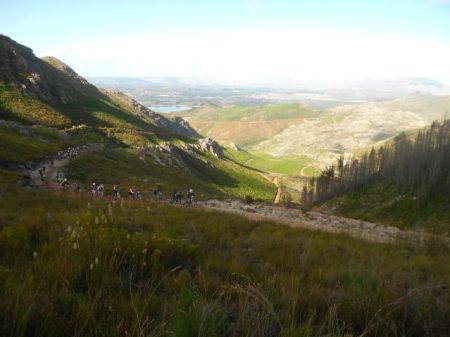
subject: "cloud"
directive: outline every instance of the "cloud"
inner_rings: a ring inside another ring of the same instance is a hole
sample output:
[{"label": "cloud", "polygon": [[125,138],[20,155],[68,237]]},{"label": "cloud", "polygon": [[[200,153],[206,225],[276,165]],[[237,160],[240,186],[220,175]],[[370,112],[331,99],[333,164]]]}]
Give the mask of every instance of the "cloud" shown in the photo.
[{"label": "cloud", "polygon": [[401,36],[372,35],[341,32],[203,32],[179,34],[150,34],[118,37],[108,40],[75,41],[39,53],[57,56],[71,65],[83,75],[88,76],[196,76],[220,79],[249,80],[271,77],[299,79],[321,79],[332,80],[366,78],[391,78],[409,76],[422,76],[442,78],[450,78],[450,70],[447,65],[450,58],[450,45],[444,41],[415,38],[408,39]]}]

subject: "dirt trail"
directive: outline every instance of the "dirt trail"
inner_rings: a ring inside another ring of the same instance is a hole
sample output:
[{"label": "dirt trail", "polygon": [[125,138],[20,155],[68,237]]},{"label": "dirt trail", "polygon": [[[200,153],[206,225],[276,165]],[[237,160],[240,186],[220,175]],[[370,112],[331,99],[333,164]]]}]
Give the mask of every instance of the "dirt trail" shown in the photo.
[{"label": "dirt trail", "polygon": [[[30,173],[30,177],[33,183],[33,185],[43,187],[51,188],[55,188],[60,185],[56,182],[56,174],[65,166],[70,162],[71,157],[66,157],[61,159],[55,158],[53,160],[53,164],[50,165],[48,158],[40,164],[33,170]],[[90,143],[76,147],[76,154],[75,158],[83,154],[97,151],[103,148],[103,145],[98,143]],[[47,178],[46,183],[41,182],[41,177],[39,171],[42,167],[45,167],[45,175]]]},{"label": "dirt trail", "polygon": [[275,186],[277,187],[277,191],[276,196],[274,200],[274,204],[279,204],[281,199],[282,191],[282,187],[280,178],[277,175],[272,181]]},{"label": "dirt trail", "polygon": [[[217,200],[208,200],[206,201],[197,201],[195,206],[201,208],[232,213],[240,215],[253,220],[265,220],[288,225],[294,228],[304,228],[324,231],[334,233],[345,233],[351,236],[369,241],[384,243],[391,243],[396,241],[400,241],[418,244],[423,244],[429,240],[440,240],[450,246],[450,239],[422,232],[405,231],[395,227],[377,224],[365,221],[347,218],[316,212],[303,213],[300,209],[292,208],[288,209],[280,206],[261,203],[256,203],[248,205],[238,200],[221,201]],[[69,163],[70,159],[55,159],[52,166],[46,165],[46,174],[49,181],[49,185],[42,185],[40,180],[39,169],[32,171],[31,177],[36,186],[40,186],[44,188],[57,189],[59,185],[54,181],[56,173]],[[281,183],[279,177],[275,177],[272,179],[267,176],[263,176],[267,179],[273,182],[277,187],[277,195],[275,199],[275,203],[279,202],[281,194]]]},{"label": "dirt trail", "polygon": [[[54,159],[53,165],[45,164],[40,165],[36,170],[31,171],[31,178],[35,186],[39,186],[43,187],[54,188],[56,184],[55,180],[57,172],[61,170],[64,166],[68,164],[70,160],[67,158],[63,159]],[[44,166],[45,168],[45,174],[47,178],[46,183],[41,182],[41,176],[40,178],[39,169]]]},{"label": "dirt trail", "polygon": [[315,166],[310,165],[302,167],[302,169],[300,171],[300,176],[303,177],[310,177],[310,176],[305,174],[305,170],[312,167],[312,168],[316,168]]},{"label": "dirt trail", "polygon": [[[238,214],[253,220],[267,220],[288,225],[295,228],[305,228],[324,231],[334,233],[345,233],[351,236],[369,241],[385,243],[391,243],[396,241],[400,241],[418,244],[422,244],[430,239],[439,239],[434,235],[421,232],[405,231],[396,227],[381,225],[365,221],[336,216],[315,212],[304,213],[298,209],[288,209],[279,206],[263,204],[253,204],[247,205],[235,200],[231,201],[208,200],[196,203],[200,207]],[[445,242],[450,245],[449,238],[440,238]]]},{"label": "dirt trail", "polygon": [[279,204],[281,198],[282,192],[282,188],[281,179],[277,176],[276,176],[272,178],[271,176],[261,173],[259,173],[261,176],[275,185],[277,189],[276,195],[274,200],[274,204]]}]

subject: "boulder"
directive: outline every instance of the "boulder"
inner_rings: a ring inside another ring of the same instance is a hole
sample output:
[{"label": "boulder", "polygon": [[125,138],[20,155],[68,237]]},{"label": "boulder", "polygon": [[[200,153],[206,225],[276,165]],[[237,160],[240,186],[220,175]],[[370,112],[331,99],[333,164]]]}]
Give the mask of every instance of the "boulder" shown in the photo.
[{"label": "boulder", "polygon": [[198,142],[199,147],[202,151],[207,152],[213,153],[216,157],[221,158],[223,158],[223,151],[221,147],[218,143],[218,142],[211,138],[207,137],[206,138],[200,139]]}]

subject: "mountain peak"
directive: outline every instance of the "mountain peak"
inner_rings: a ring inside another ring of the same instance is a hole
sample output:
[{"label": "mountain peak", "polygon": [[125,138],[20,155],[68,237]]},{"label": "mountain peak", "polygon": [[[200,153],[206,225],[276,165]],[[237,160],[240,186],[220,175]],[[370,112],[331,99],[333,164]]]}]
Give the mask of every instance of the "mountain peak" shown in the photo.
[{"label": "mountain peak", "polygon": [[52,56],[45,56],[40,59],[46,62],[55,68],[73,77],[80,77],[71,67],[57,58]]},{"label": "mountain peak", "polygon": [[22,45],[4,35],[0,35],[0,81],[6,84],[14,87],[22,92],[51,104],[62,104],[79,101],[81,97],[95,93],[97,89],[88,83],[87,80],[80,76],[71,68],[61,61],[53,57],[45,57],[41,59],[35,56],[32,49]]}]

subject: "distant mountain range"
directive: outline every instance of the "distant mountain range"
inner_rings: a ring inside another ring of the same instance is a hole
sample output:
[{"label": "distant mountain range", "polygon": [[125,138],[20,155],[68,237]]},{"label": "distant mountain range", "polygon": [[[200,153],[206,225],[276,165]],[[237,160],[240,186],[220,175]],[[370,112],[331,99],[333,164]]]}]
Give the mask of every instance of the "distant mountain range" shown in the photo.
[{"label": "distant mountain range", "polygon": [[413,94],[438,95],[450,95],[450,87],[430,78],[405,78],[386,80],[372,79],[336,82],[314,81],[297,81],[278,79],[269,79],[257,82],[238,83],[226,82],[200,78],[154,77],[133,78],[107,77],[94,77],[88,79],[93,83],[102,87],[123,91],[149,106],[162,105],[173,105],[177,104],[197,106],[208,102],[220,105],[259,105],[269,103],[299,102],[320,108],[324,108],[347,104],[351,104],[372,101],[392,100]]},{"label": "distant mountain range", "polygon": [[248,151],[268,154],[279,157],[290,155],[301,155],[309,158],[318,165],[323,167],[333,162],[341,155],[349,156],[363,149],[383,142],[403,131],[416,130],[430,124],[434,120],[441,120],[450,114],[450,96],[434,96],[422,94],[413,94],[400,99],[378,102],[367,102],[356,104],[346,104],[325,109],[316,109],[297,103],[289,103],[248,107],[234,106],[220,107],[207,104],[193,110],[180,112],[198,132],[224,142],[232,142]]}]

